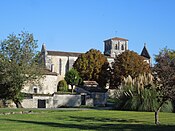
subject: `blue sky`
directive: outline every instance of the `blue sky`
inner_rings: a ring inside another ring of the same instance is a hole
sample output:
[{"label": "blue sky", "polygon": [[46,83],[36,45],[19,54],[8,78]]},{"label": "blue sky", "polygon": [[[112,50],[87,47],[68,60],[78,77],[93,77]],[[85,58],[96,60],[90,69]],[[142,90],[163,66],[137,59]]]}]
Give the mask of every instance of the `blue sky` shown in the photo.
[{"label": "blue sky", "polygon": [[134,51],[140,54],[145,42],[146,44],[151,56],[158,53],[159,50],[167,46],[168,48],[175,49],[175,0],[1,0],[0,3],[1,6],[0,11],[0,40],[5,39],[9,34],[13,33],[17,34],[24,30],[34,34],[34,38],[38,40],[39,51],[43,42],[46,44],[46,48],[50,50],[68,51],[79,52],[85,52],[92,48],[99,49],[102,53],[104,48],[103,41],[113,37],[121,37],[129,40],[129,49]]}]

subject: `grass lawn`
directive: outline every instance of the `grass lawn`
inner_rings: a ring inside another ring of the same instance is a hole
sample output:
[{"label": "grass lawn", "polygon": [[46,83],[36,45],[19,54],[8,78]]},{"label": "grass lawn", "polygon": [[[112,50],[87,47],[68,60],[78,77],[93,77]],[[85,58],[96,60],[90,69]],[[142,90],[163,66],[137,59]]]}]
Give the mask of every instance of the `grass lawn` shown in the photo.
[{"label": "grass lawn", "polygon": [[[0,130],[17,131],[54,131],[59,130],[63,131],[65,130],[69,131],[80,130],[95,130],[99,131],[104,130],[124,130],[128,131],[135,130],[175,130],[175,113],[160,113],[160,119],[161,125],[159,126],[155,126],[154,123],[154,113],[152,112],[139,112],[121,111],[99,110],[88,110],[76,111],[50,110],[34,110],[34,114],[16,114],[4,115],[0,115]],[[20,110],[14,110],[0,109],[0,113],[5,112],[9,112],[14,111],[18,112]]]}]

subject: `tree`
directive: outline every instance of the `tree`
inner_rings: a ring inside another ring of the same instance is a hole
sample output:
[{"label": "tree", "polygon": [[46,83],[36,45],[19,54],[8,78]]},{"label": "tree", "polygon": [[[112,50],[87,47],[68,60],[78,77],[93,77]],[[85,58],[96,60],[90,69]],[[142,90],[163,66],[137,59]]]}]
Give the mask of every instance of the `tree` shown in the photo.
[{"label": "tree", "polygon": [[78,83],[79,83],[81,79],[80,78],[77,70],[72,68],[72,69],[69,70],[65,75],[65,79],[67,83],[71,85],[72,91],[72,95],[73,93],[73,87],[74,85],[78,85]]},{"label": "tree", "polygon": [[108,62],[106,62],[102,65],[101,70],[99,73],[99,77],[97,81],[98,82],[100,87],[104,88],[108,85],[106,84],[110,84],[111,72],[111,67],[110,67]]},{"label": "tree", "polygon": [[[103,82],[99,80],[102,78],[99,79],[100,74],[102,70],[103,67],[103,72],[107,71],[109,67],[107,63],[107,58],[102,54],[101,53],[99,50],[92,49],[90,50],[84,54],[80,55],[76,61],[75,62],[73,66],[79,73],[82,79],[85,80],[92,80],[97,81],[100,85],[104,85],[105,84],[100,82]],[[102,65],[106,64],[105,65],[105,66]],[[103,76],[104,78],[106,77],[104,76]]]},{"label": "tree", "polygon": [[172,100],[175,99],[175,51],[173,50],[168,49],[164,48],[166,49],[161,50],[157,56],[155,57],[155,61],[156,61],[155,65],[153,69],[154,73],[156,80],[155,78],[155,83],[157,86],[157,92],[158,92],[157,96],[159,104],[158,108],[155,111],[155,124],[159,125],[158,113],[159,115],[160,110],[164,104],[166,104],[168,100]]},{"label": "tree", "polygon": [[68,86],[66,81],[65,80],[61,80],[61,82],[60,80],[57,86],[57,91],[64,91],[64,92],[68,91]]},{"label": "tree", "polygon": [[36,50],[37,46],[37,42],[38,41],[34,40],[33,34],[30,34],[26,32],[22,32],[22,33],[17,35],[13,34],[10,35],[4,40],[0,43],[0,94],[0,98],[8,100],[9,99],[13,100],[17,107],[22,107],[20,102],[22,99],[21,91],[24,85],[29,82],[33,81],[40,77],[42,73],[42,69],[39,66],[37,62],[37,57],[36,57],[38,53]]},{"label": "tree", "polygon": [[133,78],[137,77],[141,74],[148,73],[150,72],[150,67],[148,63],[144,61],[144,58],[136,53],[132,51],[130,51],[128,50],[117,56],[112,66],[113,67],[112,70],[113,68],[112,75],[111,86],[114,88],[118,87],[121,83],[124,77],[127,77],[129,75]]}]

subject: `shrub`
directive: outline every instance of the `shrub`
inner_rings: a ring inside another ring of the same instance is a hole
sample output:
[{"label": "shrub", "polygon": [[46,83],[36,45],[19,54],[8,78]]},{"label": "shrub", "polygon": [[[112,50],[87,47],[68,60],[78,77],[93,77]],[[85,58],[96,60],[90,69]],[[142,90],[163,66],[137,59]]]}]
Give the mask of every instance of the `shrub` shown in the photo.
[{"label": "shrub", "polygon": [[[129,110],[142,111],[155,111],[159,105],[158,101],[157,100],[157,93],[158,93],[155,86],[154,85],[147,77],[140,76],[139,78],[133,79],[129,76],[126,80],[125,78],[125,83],[124,83],[118,99],[117,100],[117,109]],[[172,112],[173,110],[172,102],[171,101],[167,101],[167,103],[166,103],[162,106],[161,111]]]},{"label": "shrub", "polygon": [[1,100],[0,98],[0,108],[5,108],[5,104],[4,100]]},{"label": "shrub", "polygon": [[60,80],[57,87],[57,91],[62,91],[67,92],[68,90],[68,86],[66,81],[65,80],[61,80],[61,82]]}]

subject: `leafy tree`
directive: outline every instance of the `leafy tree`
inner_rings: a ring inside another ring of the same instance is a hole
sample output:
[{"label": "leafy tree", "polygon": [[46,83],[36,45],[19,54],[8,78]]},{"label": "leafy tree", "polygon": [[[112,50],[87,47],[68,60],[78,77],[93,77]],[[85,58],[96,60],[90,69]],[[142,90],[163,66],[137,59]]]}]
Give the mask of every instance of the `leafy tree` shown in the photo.
[{"label": "leafy tree", "polygon": [[66,81],[64,80],[60,80],[62,81],[59,81],[58,85],[57,89],[58,88],[57,90],[66,92],[67,90],[68,92],[68,86]]},{"label": "leafy tree", "polygon": [[[94,80],[98,82],[99,84],[104,86],[105,83],[104,82],[105,81],[100,81],[100,79],[107,77],[102,72],[102,71],[105,72],[105,71],[107,72],[108,67],[109,69],[107,62],[107,58],[102,54],[101,53],[99,50],[92,49],[90,50],[84,54],[83,54],[80,56],[78,58],[75,62],[73,66],[79,73],[82,79],[85,80]],[[104,75],[105,76],[101,76],[101,77],[99,80],[100,75],[100,73]],[[104,83],[100,83],[102,82],[103,82]]]},{"label": "leafy tree", "polygon": [[111,67],[110,67],[108,62],[106,62],[102,65],[101,70],[99,73],[99,77],[97,81],[99,84],[99,86],[104,88],[108,85],[105,84],[110,84],[111,72]]},{"label": "leafy tree", "polygon": [[155,111],[155,124],[159,124],[158,114],[163,105],[167,103],[168,100],[172,100],[175,99],[175,51],[173,50],[168,49],[164,48],[166,49],[161,50],[157,56],[155,58],[156,63],[153,69],[155,77],[156,78],[155,83],[157,87],[157,92],[158,92],[157,96],[159,104],[158,108]]},{"label": "leafy tree", "polygon": [[72,69],[69,70],[65,75],[65,79],[67,83],[71,85],[72,91],[72,95],[73,93],[73,87],[74,85],[78,85],[79,81],[80,83],[81,78],[80,78],[77,70],[72,68]]},{"label": "leafy tree", "polygon": [[38,54],[36,50],[37,46],[37,42],[38,41],[34,40],[33,34],[30,34],[26,32],[22,32],[22,33],[17,35],[13,34],[10,35],[4,40],[0,43],[0,94],[0,98],[8,100],[9,99],[13,100],[17,107],[22,107],[20,102],[22,99],[21,91],[24,85],[28,82],[35,80],[41,76],[42,72],[38,64],[36,59],[37,54]]},{"label": "leafy tree", "polygon": [[133,78],[138,77],[140,73],[141,74],[148,73],[150,72],[150,67],[148,63],[144,61],[144,58],[136,53],[132,51],[130,51],[128,50],[117,56],[112,66],[113,71],[111,72],[113,72],[112,75],[113,73],[111,80],[112,78],[111,83],[111,87],[114,88],[118,87],[121,83],[124,77],[127,77],[129,75]]}]

